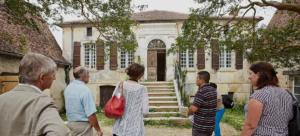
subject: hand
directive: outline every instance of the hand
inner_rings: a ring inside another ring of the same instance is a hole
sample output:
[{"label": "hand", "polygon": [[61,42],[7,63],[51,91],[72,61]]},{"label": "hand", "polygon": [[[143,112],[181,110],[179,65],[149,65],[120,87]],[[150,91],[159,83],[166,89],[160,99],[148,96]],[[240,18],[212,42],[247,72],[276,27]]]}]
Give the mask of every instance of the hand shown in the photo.
[{"label": "hand", "polygon": [[97,132],[97,136],[103,136],[103,134],[102,130],[98,131]]}]

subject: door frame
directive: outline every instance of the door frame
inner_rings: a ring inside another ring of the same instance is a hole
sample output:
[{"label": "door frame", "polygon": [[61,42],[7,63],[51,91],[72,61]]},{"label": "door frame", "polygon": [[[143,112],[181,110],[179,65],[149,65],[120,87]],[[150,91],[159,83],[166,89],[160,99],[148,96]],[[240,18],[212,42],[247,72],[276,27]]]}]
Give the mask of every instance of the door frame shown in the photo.
[{"label": "door frame", "polygon": [[[147,80],[152,80],[157,81],[158,74],[157,69],[158,68],[157,61],[157,56],[158,52],[163,50],[165,53],[165,57],[167,57],[166,48],[165,42],[161,41],[163,40],[158,39],[154,39],[150,41],[148,45],[147,52]],[[165,71],[164,69],[165,81],[166,79],[166,71],[167,67],[166,62],[165,60]],[[150,64],[151,59],[151,57],[153,57],[155,56],[154,61],[155,61],[154,63],[156,64],[153,64],[151,62]],[[150,54],[150,52],[154,52],[155,55],[154,56],[149,56]],[[155,78],[151,78],[154,76],[155,74]],[[154,68],[153,66],[151,66],[154,65],[156,67]],[[155,69],[155,72],[154,70]]]}]

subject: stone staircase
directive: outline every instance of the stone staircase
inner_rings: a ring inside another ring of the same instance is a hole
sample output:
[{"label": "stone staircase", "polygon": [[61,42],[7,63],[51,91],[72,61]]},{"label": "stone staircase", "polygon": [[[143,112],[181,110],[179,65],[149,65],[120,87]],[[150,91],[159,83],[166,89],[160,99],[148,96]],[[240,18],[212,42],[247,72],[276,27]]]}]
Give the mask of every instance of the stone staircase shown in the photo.
[{"label": "stone staircase", "polygon": [[181,117],[180,113],[174,86],[173,82],[142,82],[142,84],[146,86],[148,88],[149,102],[149,114],[145,117],[145,121],[153,120],[154,121],[164,121],[162,120],[170,121],[170,120],[181,123],[179,122],[184,122],[188,119]]}]

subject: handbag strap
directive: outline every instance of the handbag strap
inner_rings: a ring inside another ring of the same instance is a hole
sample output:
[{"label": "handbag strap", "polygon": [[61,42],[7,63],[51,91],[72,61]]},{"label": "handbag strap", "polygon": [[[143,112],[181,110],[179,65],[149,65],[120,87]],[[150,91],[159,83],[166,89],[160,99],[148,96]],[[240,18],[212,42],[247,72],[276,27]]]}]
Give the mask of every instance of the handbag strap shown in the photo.
[{"label": "handbag strap", "polygon": [[124,96],[124,93],[123,95],[124,91],[124,86],[123,88],[124,81],[121,81],[119,85],[119,87],[121,90],[121,96]]},{"label": "handbag strap", "polygon": [[295,97],[290,91],[286,90],[290,95],[292,98],[294,102],[298,102],[298,101]]}]

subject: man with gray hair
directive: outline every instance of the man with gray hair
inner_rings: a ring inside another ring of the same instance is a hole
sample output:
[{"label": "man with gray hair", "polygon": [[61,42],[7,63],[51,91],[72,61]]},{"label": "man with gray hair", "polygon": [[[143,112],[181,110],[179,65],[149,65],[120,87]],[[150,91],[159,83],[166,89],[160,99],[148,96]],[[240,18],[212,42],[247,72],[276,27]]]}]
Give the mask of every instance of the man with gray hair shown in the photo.
[{"label": "man with gray hair", "polygon": [[19,70],[19,76],[20,82],[15,88],[8,92],[0,95],[0,136],[38,136],[42,135],[53,136],[64,136],[69,135],[69,131],[60,117],[56,107],[52,99],[47,95],[42,93],[43,90],[50,88],[52,83],[55,78],[57,67],[53,60],[43,55],[35,53],[27,53],[22,59],[20,63]]},{"label": "man with gray hair", "polygon": [[73,136],[92,136],[93,133],[92,128],[94,127],[97,132],[97,136],[102,136],[103,134],[96,117],[96,107],[90,89],[84,84],[87,84],[89,80],[89,74],[88,70],[83,67],[78,66],[80,67],[76,67],[73,71],[73,74],[75,78],[75,80],[70,83],[65,90],[64,94],[65,100],[66,112],[68,120],[68,126],[71,130]]}]

